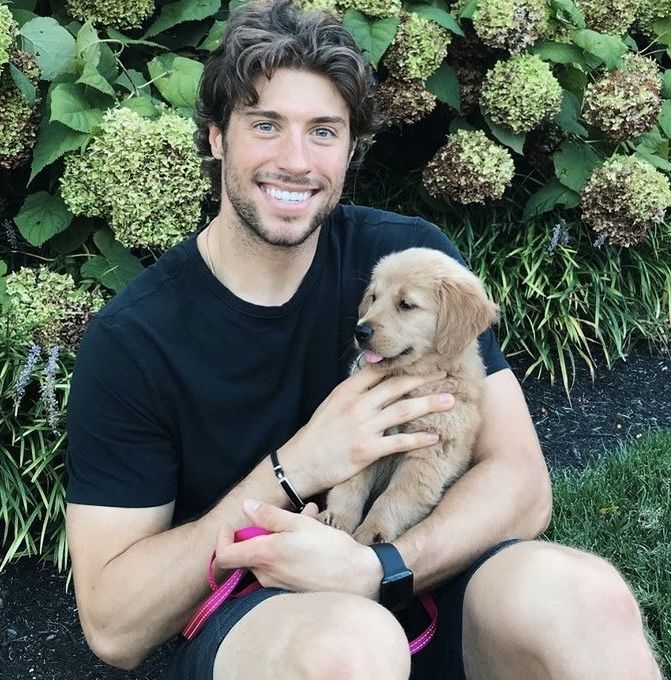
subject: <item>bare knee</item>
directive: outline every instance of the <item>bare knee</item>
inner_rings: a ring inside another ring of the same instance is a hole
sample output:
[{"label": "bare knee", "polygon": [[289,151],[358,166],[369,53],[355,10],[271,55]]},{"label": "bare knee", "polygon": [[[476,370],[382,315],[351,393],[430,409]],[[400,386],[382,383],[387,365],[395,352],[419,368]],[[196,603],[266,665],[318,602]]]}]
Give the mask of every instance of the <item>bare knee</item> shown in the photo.
[{"label": "bare knee", "polygon": [[392,615],[378,604],[362,599],[334,594],[330,607],[320,609],[318,621],[310,624],[308,629],[298,628],[291,647],[296,651],[302,677],[324,680],[359,680],[363,678],[383,678],[391,680],[407,680],[410,670],[410,658],[407,639],[400,625]]}]

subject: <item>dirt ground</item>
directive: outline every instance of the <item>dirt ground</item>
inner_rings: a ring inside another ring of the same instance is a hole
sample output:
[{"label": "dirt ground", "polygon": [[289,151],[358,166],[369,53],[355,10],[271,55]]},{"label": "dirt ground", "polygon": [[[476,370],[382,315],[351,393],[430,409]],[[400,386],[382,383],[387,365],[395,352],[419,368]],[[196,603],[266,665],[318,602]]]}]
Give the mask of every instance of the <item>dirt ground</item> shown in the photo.
[{"label": "dirt ground", "polygon": [[[651,430],[671,427],[671,356],[636,356],[617,363],[612,372],[601,368],[593,385],[586,370],[580,369],[571,394],[572,404],[568,403],[561,384],[550,385],[546,380],[528,379],[523,386],[549,466],[581,465],[621,442],[627,442]],[[6,680],[159,680],[171,648],[170,642],[134,672],[125,672],[110,668],[95,658],[86,646],[79,626],[73,593],[65,591],[66,578],[51,567],[28,558],[11,565],[0,576],[0,678]],[[514,371],[521,377],[524,368],[514,364]]]}]

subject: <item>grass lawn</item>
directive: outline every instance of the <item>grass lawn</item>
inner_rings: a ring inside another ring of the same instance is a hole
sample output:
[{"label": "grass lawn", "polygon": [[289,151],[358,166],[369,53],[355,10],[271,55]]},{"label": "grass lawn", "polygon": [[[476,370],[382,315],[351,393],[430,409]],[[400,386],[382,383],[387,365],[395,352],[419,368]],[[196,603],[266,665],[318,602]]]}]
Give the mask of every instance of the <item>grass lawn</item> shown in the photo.
[{"label": "grass lawn", "polygon": [[633,589],[642,608],[651,640],[662,668],[662,677],[671,678],[671,431],[663,431],[642,438],[633,444],[615,451],[584,469],[561,469],[553,471],[554,513],[552,523],[544,536],[550,540],[594,552],[612,562],[623,574]]}]

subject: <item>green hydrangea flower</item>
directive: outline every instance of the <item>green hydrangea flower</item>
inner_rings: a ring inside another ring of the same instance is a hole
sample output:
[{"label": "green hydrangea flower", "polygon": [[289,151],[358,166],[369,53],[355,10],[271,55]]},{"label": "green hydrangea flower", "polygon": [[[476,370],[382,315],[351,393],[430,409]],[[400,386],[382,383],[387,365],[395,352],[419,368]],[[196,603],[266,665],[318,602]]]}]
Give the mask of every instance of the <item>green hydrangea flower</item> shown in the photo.
[{"label": "green hydrangea flower", "polygon": [[440,148],[423,172],[423,182],[429,193],[436,197],[445,197],[463,203],[483,203],[487,200],[500,198],[513,179],[515,170],[513,159],[508,150],[488,139],[482,131],[459,130],[448,136],[446,145]]},{"label": "green hydrangea flower", "polygon": [[603,132],[612,140],[617,142],[637,136],[651,129],[654,125],[662,105],[661,93],[662,79],[655,61],[633,53],[628,53],[623,58],[621,67],[607,73],[596,82],[588,85],[585,92],[583,115],[586,121]]},{"label": "green hydrangea flower", "polygon": [[576,0],[576,5],[584,14],[587,28],[601,32],[616,35],[621,35],[627,32],[633,21],[641,0]]},{"label": "green hydrangea flower", "polygon": [[522,54],[514,56],[507,60],[497,62],[494,67],[487,72],[481,96],[481,105],[495,123],[512,129],[516,134],[532,130],[545,120],[555,115],[560,109],[562,94],[561,86],[552,73],[550,66],[535,55]]},{"label": "green hydrangea flower", "polygon": [[392,78],[388,78],[377,87],[375,96],[378,111],[385,125],[390,126],[402,122],[409,124],[417,122],[434,110],[437,102],[435,95],[428,91],[422,82],[410,82],[402,81]]},{"label": "green hydrangea flower", "polygon": [[354,9],[372,17],[383,18],[394,16],[399,16],[402,4],[401,0],[343,0],[339,2],[336,0],[338,6],[342,8],[343,13],[350,9]]},{"label": "green hydrangea flower", "polygon": [[671,205],[671,190],[668,179],[650,164],[637,158],[624,156],[615,156],[594,170],[581,195],[582,217],[594,230],[608,236],[613,243],[627,247],[641,242],[652,225],[663,220],[666,209]]},{"label": "green hydrangea flower", "polygon": [[342,18],[342,14],[341,10],[342,4],[339,0],[296,0],[295,4],[304,11],[321,10],[325,11],[340,19]]},{"label": "green hydrangea flower", "polygon": [[141,26],[143,21],[153,14],[155,9],[154,0],[66,0],[67,11],[74,17],[83,21],[91,20],[93,23],[125,29]]},{"label": "green hydrangea flower", "polygon": [[200,217],[201,201],[209,186],[200,171],[200,161],[193,139],[195,124],[166,109],[158,119],[146,119],[128,108],[119,108],[106,112],[101,126],[84,153],[75,152],[67,156],[61,189],[63,198],[72,213],[103,217],[108,220],[119,241],[129,247],[151,247],[168,248],[181,240],[196,227]]},{"label": "green hydrangea flower", "polygon": [[78,288],[70,275],[50,271],[46,266],[35,268],[24,267],[6,276],[6,288],[9,304],[4,312],[8,321],[7,326],[13,340],[27,347],[35,343],[45,347],[57,345],[67,350],[76,348],[92,315],[101,307],[104,301],[99,293],[91,293]]},{"label": "green hydrangea flower", "polygon": [[512,53],[518,53],[534,43],[548,31],[550,14],[546,0],[480,0],[473,15],[473,26],[480,39],[490,47],[504,49]]},{"label": "green hydrangea flower", "polygon": [[15,21],[8,6],[6,5],[0,5],[0,68],[9,61],[10,53],[10,49],[18,33],[18,25]]},{"label": "green hydrangea flower", "polygon": [[655,22],[666,18],[671,17],[671,0],[641,0],[636,16],[636,22],[641,32],[648,37],[653,37],[655,33],[653,26]]},{"label": "green hydrangea flower", "polygon": [[[39,120],[39,110],[37,105],[31,106],[22,93],[16,86],[10,74],[9,69],[5,68],[0,75],[0,167],[7,169],[13,169],[25,164],[30,161],[36,138],[36,132]],[[11,55],[11,62],[22,71],[33,85],[37,85],[39,77],[39,69],[33,56],[15,49]]]},{"label": "green hydrangea flower", "polygon": [[425,81],[438,68],[445,56],[447,47],[451,40],[451,33],[434,22],[412,13],[402,12],[398,31],[391,46],[387,52],[384,60],[389,69],[392,76],[400,80],[413,81]]}]

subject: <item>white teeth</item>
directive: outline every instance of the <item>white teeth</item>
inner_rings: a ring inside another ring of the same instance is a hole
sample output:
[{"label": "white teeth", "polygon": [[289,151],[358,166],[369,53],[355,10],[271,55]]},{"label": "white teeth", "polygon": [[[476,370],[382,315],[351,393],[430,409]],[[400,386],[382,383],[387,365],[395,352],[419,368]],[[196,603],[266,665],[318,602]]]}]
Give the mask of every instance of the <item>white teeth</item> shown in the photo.
[{"label": "white teeth", "polygon": [[264,187],[264,191],[274,198],[284,201],[293,202],[300,202],[306,200],[311,196],[311,192],[297,192],[281,191],[271,187]]}]

